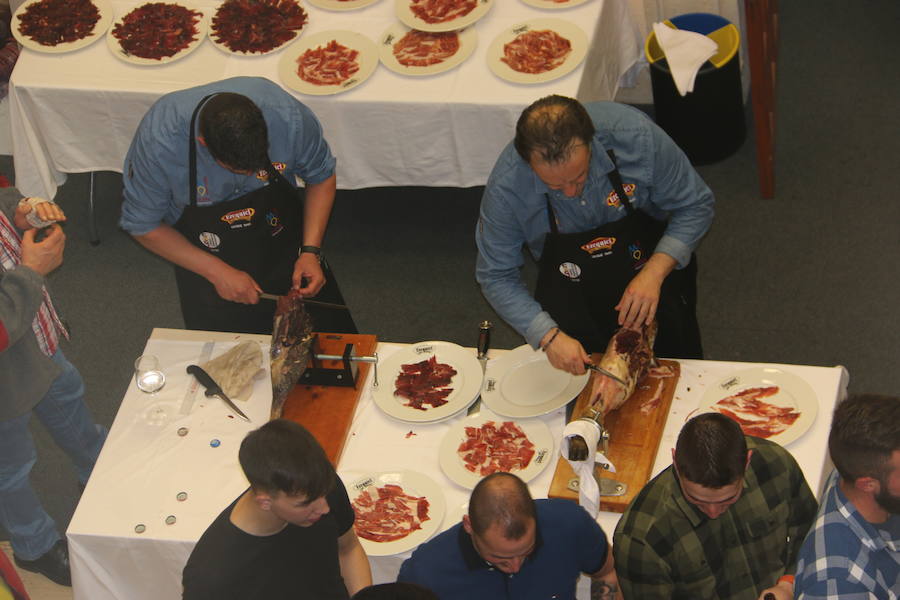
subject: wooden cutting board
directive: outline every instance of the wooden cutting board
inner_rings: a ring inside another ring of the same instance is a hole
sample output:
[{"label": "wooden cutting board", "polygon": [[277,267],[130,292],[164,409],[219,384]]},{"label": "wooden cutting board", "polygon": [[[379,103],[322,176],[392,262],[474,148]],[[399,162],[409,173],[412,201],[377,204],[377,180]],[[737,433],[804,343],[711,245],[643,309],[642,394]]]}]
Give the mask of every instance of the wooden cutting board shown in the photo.
[{"label": "wooden cutting board", "polygon": [[[325,450],[326,454],[335,466],[338,464],[363,386],[372,363],[364,362],[356,362],[358,373],[355,387],[297,385],[289,394],[285,402],[282,417],[300,423],[310,430]],[[377,337],[373,335],[355,334],[332,334],[318,333],[318,354],[328,354],[343,355],[346,344],[351,343],[354,347],[353,354],[357,356],[373,356],[377,345]],[[327,360],[319,362],[326,368],[341,368],[342,361]]]},{"label": "wooden cutting board", "polygon": [[[600,510],[622,513],[645,484],[649,480],[680,372],[680,363],[670,360],[659,360],[661,365],[669,366],[674,372],[674,376],[665,378],[644,377],[638,384],[636,390],[621,408],[608,414],[605,423],[610,435],[608,456],[618,471],[613,474],[596,466],[595,474],[600,477],[616,480],[627,484],[627,494],[620,496],[600,496]],[[567,488],[568,482],[576,476],[567,461],[560,456],[548,495],[552,497],[578,501],[578,493]],[[592,373],[590,381],[579,396],[572,414],[576,416],[580,415],[589,401],[593,382],[596,373]],[[653,397],[658,385],[663,385],[663,390],[659,404],[646,415],[641,412],[641,405]],[[600,354],[594,354],[594,362],[599,362]]]}]

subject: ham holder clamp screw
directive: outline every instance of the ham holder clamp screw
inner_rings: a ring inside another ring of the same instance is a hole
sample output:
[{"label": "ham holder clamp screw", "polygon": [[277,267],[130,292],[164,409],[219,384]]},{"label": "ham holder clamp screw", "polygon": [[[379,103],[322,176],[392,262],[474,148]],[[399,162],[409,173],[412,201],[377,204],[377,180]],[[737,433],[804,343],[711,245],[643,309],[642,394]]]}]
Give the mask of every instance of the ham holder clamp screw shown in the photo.
[{"label": "ham holder clamp screw", "polygon": [[[378,387],[377,365],[378,359],[377,352],[370,356],[357,356],[353,354],[354,344],[347,343],[341,355],[319,353],[319,336],[315,334],[312,341],[311,364],[303,373],[298,384],[346,387],[355,387],[358,374],[357,362],[367,362],[373,364],[374,374],[373,386]],[[324,360],[333,360],[342,362],[341,368],[331,368],[325,367],[320,363]]]}]

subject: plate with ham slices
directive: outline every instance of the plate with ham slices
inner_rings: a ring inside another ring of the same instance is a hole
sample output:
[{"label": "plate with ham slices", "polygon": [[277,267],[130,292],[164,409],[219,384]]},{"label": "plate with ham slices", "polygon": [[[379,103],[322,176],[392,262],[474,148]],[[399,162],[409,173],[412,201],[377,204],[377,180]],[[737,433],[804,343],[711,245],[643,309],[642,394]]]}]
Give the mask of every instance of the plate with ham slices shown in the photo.
[{"label": "plate with ham slices", "polygon": [[565,9],[581,5],[592,0],[521,0],[527,5],[537,8],[552,10]]},{"label": "plate with ham slices", "polygon": [[305,94],[314,95],[330,95],[348,91],[358,86],[371,76],[378,64],[378,50],[374,43],[366,36],[351,31],[333,30],[320,32],[305,37],[292,46],[284,53],[279,62],[279,75],[283,83],[292,89]]},{"label": "plate with ham slices", "polygon": [[241,56],[262,56],[277,51],[296,39],[308,24],[308,13],[296,0],[225,0],[215,10],[210,22],[209,37],[216,47],[224,52]]},{"label": "plate with ham slices", "polygon": [[471,489],[484,477],[495,472],[510,472],[527,482],[542,472],[555,456],[553,438],[548,426],[540,420],[515,421],[479,415],[461,420],[453,425],[442,440],[439,452],[440,465],[446,476],[459,485]]},{"label": "plate with ham slices", "polygon": [[345,486],[355,514],[354,528],[367,556],[384,556],[396,554],[412,549],[428,540],[441,526],[445,510],[445,502],[443,494],[437,483],[422,473],[411,471],[392,471],[366,474],[351,478]]},{"label": "plate with ham slices", "polygon": [[517,24],[500,33],[491,44],[487,52],[488,66],[494,74],[503,79],[513,83],[530,84],[544,83],[565,76],[577,68],[585,57],[588,46],[588,37],[578,25],[561,19],[549,18],[540,18]]},{"label": "plate with ham slices", "polygon": [[382,63],[391,70],[400,74],[415,76],[431,75],[447,71],[459,65],[471,56],[477,45],[477,36],[474,28],[470,27],[460,31],[440,32],[425,32],[412,29],[396,22],[381,35],[379,43],[379,55]]},{"label": "plate with ham slices", "polygon": [[327,10],[338,11],[349,11],[363,8],[380,1],[381,0],[306,0],[310,5]]},{"label": "plate with ham slices", "polygon": [[106,32],[113,18],[113,11],[107,0],[27,0],[15,11],[11,21],[11,28],[14,38],[26,48],[43,53],[64,53],[84,48],[102,37]]},{"label": "plate with ham slices", "polygon": [[473,24],[486,15],[495,0],[395,0],[396,13],[399,20],[404,24],[413,29],[430,32],[441,32],[458,30]]},{"label": "plate with ham slices", "polygon": [[379,376],[383,381],[373,392],[375,404],[387,415],[400,421],[425,423],[442,421],[455,415],[473,403],[480,393],[483,377],[482,369],[474,351],[449,342],[439,341],[425,341],[403,348],[378,364]]},{"label": "plate with ham slices", "polygon": [[578,396],[589,380],[589,373],[577,376],[555,368],[550,364],[545,353],[535,350],[526,344],[488,362],[486,370],[482,395],[483,402],[496,414],[514,418],[524,418],[538,416],[552,412],[560,408]]},{"label": "plate with ham slices", "polygon": [[207,25],[203,12],[194,6],[181,2],[148,2],[136,6],[116,19],[107,34],[107,44],[113,55],[126,62],[139,65],[156,65],[165,64],[185,57],[197,48],[206,37]]},{"label": "plate with ham slices", "polygon": [[801,377],[774,367],[763,367],[743,370],[722,378],[704,393],[699,406],[699,412],[719,412],[737,421],[746,435],[765,438],[784,446],[788,445],[804,434],[815,421],[818,409],[818,399],[812,387]]}]

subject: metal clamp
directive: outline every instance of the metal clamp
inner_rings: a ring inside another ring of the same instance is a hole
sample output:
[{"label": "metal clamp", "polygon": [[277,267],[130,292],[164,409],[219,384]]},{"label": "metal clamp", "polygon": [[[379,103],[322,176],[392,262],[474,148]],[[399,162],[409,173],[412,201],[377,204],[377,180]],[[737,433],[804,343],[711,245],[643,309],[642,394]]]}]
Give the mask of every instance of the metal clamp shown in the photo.
[{"label": "metal clamp", "polygon": [[[627,484],[611,479],[598,477],[594,473],[594,479],[598,482],[600,496],[622,496],[626,494],[628,488]],[[567,484],[567,489],[576,492],[580,492],[580,479],[576,477],[569,480]]]}]

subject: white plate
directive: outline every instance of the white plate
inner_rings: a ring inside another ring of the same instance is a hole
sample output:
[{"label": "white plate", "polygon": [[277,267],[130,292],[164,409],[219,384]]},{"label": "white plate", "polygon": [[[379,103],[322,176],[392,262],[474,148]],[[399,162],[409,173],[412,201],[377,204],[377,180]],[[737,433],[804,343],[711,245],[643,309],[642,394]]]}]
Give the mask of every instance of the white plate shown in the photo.
[{"label": "white plate", "polygon": [[482,396],[482,400],[491,410],[499,415],[517,418],[533,417],[549,413],[563,406],[577,397],[589,380],[589,374],[575,376],[553,367],[543,352],[536,351],[526,344],[488,363]]},{"label": "white plate", "polygon": [[414,531],[404,538],[388,542],[376,542],[359,537],[359,540],[368,556],[385,556],[397,554],[414,548],[428,540],[441,526],[445,511],[445,500],[442,491],[436,482],[422,473],[411,471],[393,471],[367,474],[359,477],[355,477],[345,485],[351,502],[363,491],[370,487],[382,487],[386,484],[395,484],[401,486],[406,494],[426,497],[429,503],[429,519],[421,523],[421,529]]},{"label": "white plate", "polygon": [[477,35],[474,28],[470,27],[457,32],[460,45],[456,53],[440,63],[426,66],[405,66],[398,62],[393,52],[393,45],[411,30],[403,24],[395,23],[384,32],[379,39],[379,55],[382,63],[391,70],[403,75],[420,76],[436,74],[447,71],[459,65],[472,55],[477,45]]},{"label": "white plate", "polygon": [[[490,420],[500,426],[505,419],[476,416],[463,419],[454,424],[444,437],[439,449],[439,462],[444,473],[453,481],[461,486],[471,489],[483,478],[480,474],[468,470],[457,451],[460,444],[466,439],[465,427],[480,427]],[[525,482],[530,481],[540,474],[555,457],[554,451],[554,442],[550,429],[543,421],[537,420],[514,422],[525,434],[534,446],[535,453],[526,469],[511,471]]]},{"label": "white plate", "polygon": [[[521,23],[507,29],[499,34],[491,44],[487,52],[488,66],[494,74],[501,78],[514,83],[532,84],[543,83],[554,80],[568,74],[579,65],[586,55],[588,44],[588,37],[581,28],[571,22],[552,18],[540,18]],[[504,46],[515,39],[519,35],[528,31],[550,29],[571,42],[571,51],[561,65],[551,70],[538,74],[522,73],[514,70],[501,60],[504,55]]]},{"label": "white plate", "polygon": [[309,4],[323,9],[337,11],[346,11],[364,8],[381,0],[307,0]]},{"label": "white plate", "polygon": [[458,30],[473,24],[484,16],[492,6],[494,0],[477,0],[477,5],[472,11],[465,15],[447,22],[435,23],[429,23],[417,17],[410,8],[411,0],[395,0],[396,14],[400,21],[411,28],[422,31],[435,32]]},{"label": "white plate", "polygon": [[719,380],[704,393],[698,409],[699,412],[711,412],[715,410],[714,406],[718,401],[749,388],[760,387],[779,386],[778,393],[760,400],[781,407],[789,407],[802,413],[793,424],[784,431],[767,439],[785,446],[796,440],[806,432],[816,419],[818,408],[818,399],[812,387],[802,378],[777,368],[765,367],[738,371]]},{"label": "white plate", "polygon": [[[330,95],[345,92],[358,86],[371,76],[378,64],[378,50],[374,43],[365,36],[351,31],[333,30],[309,35],[290,47],[279,60],[278,71],[281,81],[291,89],[309,95]],[[316,85],[301,79],[297,73],[297,60],[304,52],[326,44],[335,39],[340,44],[358,51],[359,70],[347,80],[338,85]]]},{"label": "white plate", "polygon": [[[223,43],[216,40],[213,28],[213,21],[219,9],[224,3],[223,1],[216,10],[209,16],[208,35],[211,42],[222,51],[230,55],[251,57],[264,56],[278,51],[296,41],[299,36],[309,28],[310,22],[309,12],[304,9],[306,13],[306,21],[301,29],[295,31],[293,36],[279,45],[271,49],[264,52],[246,52],[233,50]],[[298,0],[294,0],[296,4],[303,8],[302,3]]]},{"label": "white plate", "polygon": [[90,45],[107,32],[113,17],[113,11],[107,0],[91,0],[99,12],[100,18],[89,35],[76,41],[61,43],[54,46],[45,46],[20,33],[18,15],[23,14],[28,7],[42,0],[28,0],[19,6],[12,18],[11,23],[12,34],[16,40],[26,48],[39,52],[48,53],[61,53],[73,51]]},{"label": "white plate", "polygon": [[521,0],[527,5],[538,8],[553,10],[565,9],[581,5],[591,0],[566,0],[554,2],[553,0]]},{"label": "white plate", "polygon": [[[481,365],[473,352],[453,343],[441,341],[426,341],[404,348],[387,359],[378,366],[383,376],[383,382],[374,392],[374,400],[377,406],[389,416],[405,422],[437,422],[448,418],[465,409],[474,402],[480,392],[483,378]],[[396,378],[401,371],[401,365],[417,363],[432,357],[436,356],[437,362],[451,365],[457,372],[450,384],[453,390],[449,395],[447,403],[439,407],[420,410],[405,406],[406,399],[394,395]]]},{"label": "white plate", "polygon": [[201,18],[196,25],[197,31],[194,38],[187,47],[181,50],[174,55],[157,59],[138,57],[127,53],[122,47],[120,41],[113,33],[114,28],[122,22],[124,18],[134,10],[146,3],[134,6],[118,17],[107,31],[106,39],[108,48],[118,58],[129,63],[139,65],[157,65],[170,63],[185,57],[196,49],[200,45],[207,35],[207,16],[201,7],[180,0],[176,2],[167,2],[167,4],[176,4],[201,13]]}]

